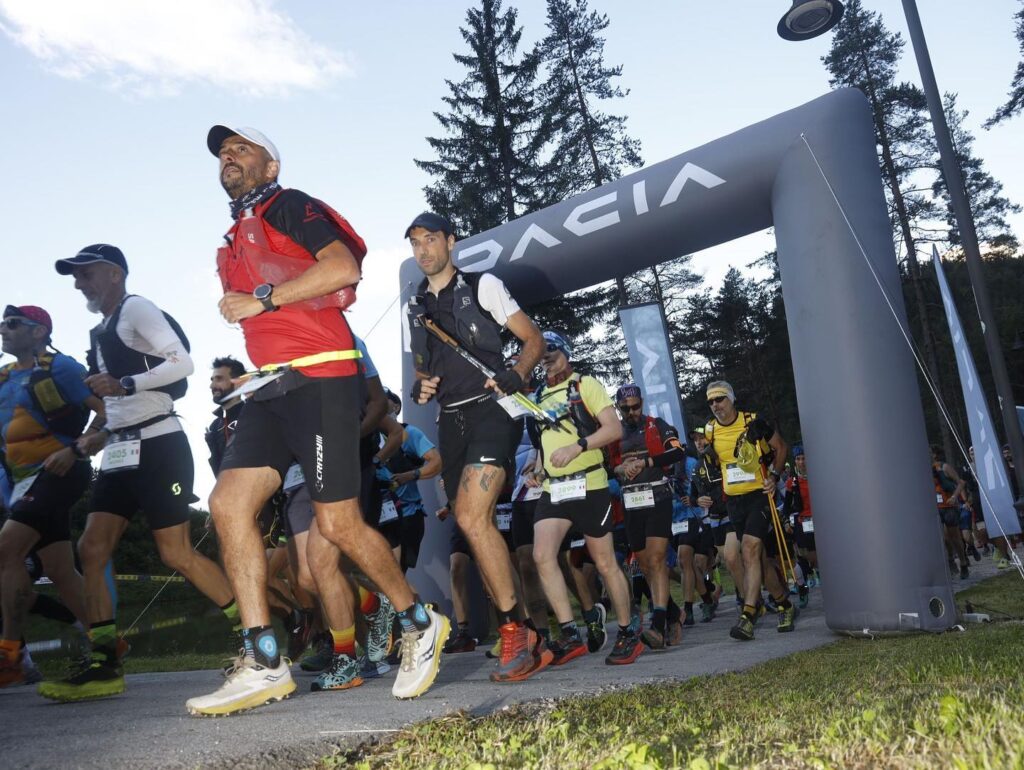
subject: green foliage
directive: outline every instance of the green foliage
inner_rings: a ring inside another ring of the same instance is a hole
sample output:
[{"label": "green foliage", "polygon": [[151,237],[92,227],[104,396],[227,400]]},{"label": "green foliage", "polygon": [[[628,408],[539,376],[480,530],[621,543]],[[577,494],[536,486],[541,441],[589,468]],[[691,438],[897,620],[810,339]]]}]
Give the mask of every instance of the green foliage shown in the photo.
[{"label": "green foliage", "polygon": [[1018,63],[1011,85],[1007,101],[997,109],[984,125],[987,129],[1024,111],[1024,2],[1015,15],[1015,34],[1019,44],[1021,59]]}]

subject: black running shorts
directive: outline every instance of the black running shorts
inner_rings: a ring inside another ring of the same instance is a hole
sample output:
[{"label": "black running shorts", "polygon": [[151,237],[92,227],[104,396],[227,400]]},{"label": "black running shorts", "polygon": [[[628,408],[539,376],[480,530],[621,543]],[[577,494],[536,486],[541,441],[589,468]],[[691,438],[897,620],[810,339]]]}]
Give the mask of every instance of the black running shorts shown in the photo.
[{"label": "black running shorts", "polygon": [[600,538],[614,530],[609,489],[603,488],[595,490],[587,490],[585,498],[566,501],[557,504],[551,503],[550,492],[544,491],[538,500],[534,517],[535,523],[547,519],[563,519],[571,521],[574,529],[585,536]]},{"label": "black running shorts", "polygon": [[131,520],[140,509],[145,513],[150,530],[162,529],[189,522],[189,505],[197,500],[193,494],[193,478],[194,470],[192,453],[185,433],[181,430],[141,440],[139,464],[135,469],[100,472],[93,487],[89,510],[93,512],[108,512]]},{"label": "black running shorts", "polygon": [[522,435],[523,423],[512,419],[491,397],[486,399],[450,409],[441,409],[438,422],[439,451],[443,465],[442,477],[445,493],[454,511],[454,503],[459,491],[459,484],[464,467],[471,465],[489,465],[503,468],[506,472],[515,467],[515,453]]},{"label": "black running shorts", "polygon": [[[795,523],[795,534],[797,547],[804,550],[812,551],[816,551],[815,538],[815,533],[813,529],[813,519],[806,522],[798,519]],[[809,522],[812,528],[807,532],[805,528]]]},{"label": "black running shorts", "polygon": [[701,552],[701,539],[702,528],[700,520],[696,518],[689,518],[681,521],[673,523],[673,529],[677,531],[673,534],[673,546],[677,549],[681,546],[685,545],[690,547],[696,552]]},{"label": "black running shorts", "polygon": [[735,532],[735,528],[731,521],[727,518],[722,519],[720,524],[713,529],[714,541],[714,545],[718,548],[723,548],[725,545],[728,533]]},{"label": "black running shorts", "polygon": [[379,531],[385,538],[392,549],[401,547],[401,558],[400,565],[404,571],[415,567],[417,563],[421,545],[425,532],[425,514],[420,510],[400,517],[379,526]]},{"label": "black running shorts", "polygon": [[47,471],[41,471],[26,493],[12,507],[10,519],[33,529],[38,533],[39,539],[33,546],[33,550],[40,550],[52,544],[70,540],[70,510],[87,488],[92,476],[90,463],[78,460],[64,476],[58,476]]},{"label": "black running shorts", "polygon": [[311,499],[316,502],[329,503],[358,497],[360,489],[359,437],[361,405],[359,380],[355,375],[350,377],[304,378],[299,386],[279,396],[265,400],[250,400],[239,418],[234,436],[226,450],[221,470],[270,467],[277,471],[283,479],[292,461],[298,461],[303,471]]},{"label": "black running shorts", "polygon": [[625,510],[625,525],[629,544],[632,551],[637,552],[645,549],[647,539],[653,537],[671,539],[673,508],[671,495],[666,495],[661,499],[655,499],[655,504],[649,508]]},{"label": "black running shorts", "polygon": [[512,504],[512,539],[516,549],[526,546],[532,546],[534,542],[534,533],[533,529],[534,517],[537,505],[537,499],[526,501],[517,501]]},{"label": "black running shorts", "polygon": [[758,538],[766,543],[775,536],[770,537],[772,530],[768,498],[762,491],[754,491],[741,495],[731,496],[727,499],[726,504],[729,517],[740,539],[748,536]]}]

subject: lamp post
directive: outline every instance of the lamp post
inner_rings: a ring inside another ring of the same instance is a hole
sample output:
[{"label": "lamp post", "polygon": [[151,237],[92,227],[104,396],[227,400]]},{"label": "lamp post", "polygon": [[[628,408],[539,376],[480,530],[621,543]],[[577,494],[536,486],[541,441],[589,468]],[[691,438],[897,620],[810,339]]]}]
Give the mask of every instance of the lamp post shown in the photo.
[{"label": "lamp post", "polygon": [[[1014,503],[1017,510],[1024,510],[1024,440],[1017,417],[1012,390],[990,302],[973,220],[930,59],[915,0],[902,0],[903,7],[939,150],[944,178],[958,225],[996,391],[1003,425],[1014,462],[1014,469],[1021,495]],[[792,7],[779,22],[778,34],[786,40],[805,40],[824,33],[837,24],[843,13],[842,4],[836,0],[793,0]]]}]

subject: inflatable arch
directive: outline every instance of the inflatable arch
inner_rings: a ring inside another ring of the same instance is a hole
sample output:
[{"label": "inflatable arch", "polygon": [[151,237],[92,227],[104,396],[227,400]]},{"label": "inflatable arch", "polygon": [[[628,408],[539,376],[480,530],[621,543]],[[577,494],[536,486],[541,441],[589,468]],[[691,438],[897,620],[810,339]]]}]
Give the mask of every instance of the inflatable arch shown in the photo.
[{"label": "inflatable arch", "polygon": [[[455,262],[463,270],[488,270],[501,277],[521,303],[531,303],[602,282],[769,227],[775,231],[803,435],[814,492],[817,546],[823,568],[823,595],[828,627],[857,635],[950,628],[958,620],[941,542],[922,407],[912,356],[861,252],[862,247],[903,324],[906,320],[890,226],[879,173],[870,106],[859,90],[843,89],[520,219],[457,242]],[[442,527],[430,527],[414,582],[447,592],[447,541]],[[434,435],[435,404],[419,407],[406,397],[404,418]],[[423,276],[410,258],[399,271],[402,287],[416,286]],[[409,394],[414,374],[406,338],[403,360],[403,393]],[[832,197],[826,177],[843,208]]]}]

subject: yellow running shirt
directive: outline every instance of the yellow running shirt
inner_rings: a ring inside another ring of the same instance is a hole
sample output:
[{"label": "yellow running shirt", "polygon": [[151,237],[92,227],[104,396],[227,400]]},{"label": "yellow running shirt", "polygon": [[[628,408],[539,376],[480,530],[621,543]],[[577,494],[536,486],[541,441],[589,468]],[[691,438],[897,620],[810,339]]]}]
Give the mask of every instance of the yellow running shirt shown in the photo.
[{"label": "yellow running shirt", "polygon": [[[713,439],[712,444],[720,462],[722,477],[723,490],[727,495],[734,496],[763,490],[763,483],[759,472],[739,467],[736,453],[737,441],[749,423],[756,418],[756,413],[740,412],[730,425],[723,425],[715,419],[705,425],[705,436]],[[764,441],[759,441],[758,446],[762,454],[766,454],[770,449]]]},{"label": "yellow running shirt", "polygon": [[[601,449],[591,449],[583,452],[565,467],[556,468],[550,464],[551,454],[559,448],[575,444],[580,437],[571,420],[563,419],[561,424],[568,427],[568,432],[549,428],[542,431],[541,440],[544,459],[544,469],[549,479],[544,481],[544,490],[550,492],[550,479],[574,474],[594,465],[601,466],[586,475],[586,486],[589,491],[608,487],[608,477],[603,465],[605,459]],[[544,386],[538,397],[538,403],[544,409],[554,413],[557,418],[568,414],[567,392],[570,380],[578,381],[580,395],[586,408],[596,421],[598,414],[613,403],[601,383],[591,376],[584,376],[574,373],[569,379],[553,387]]]}]

